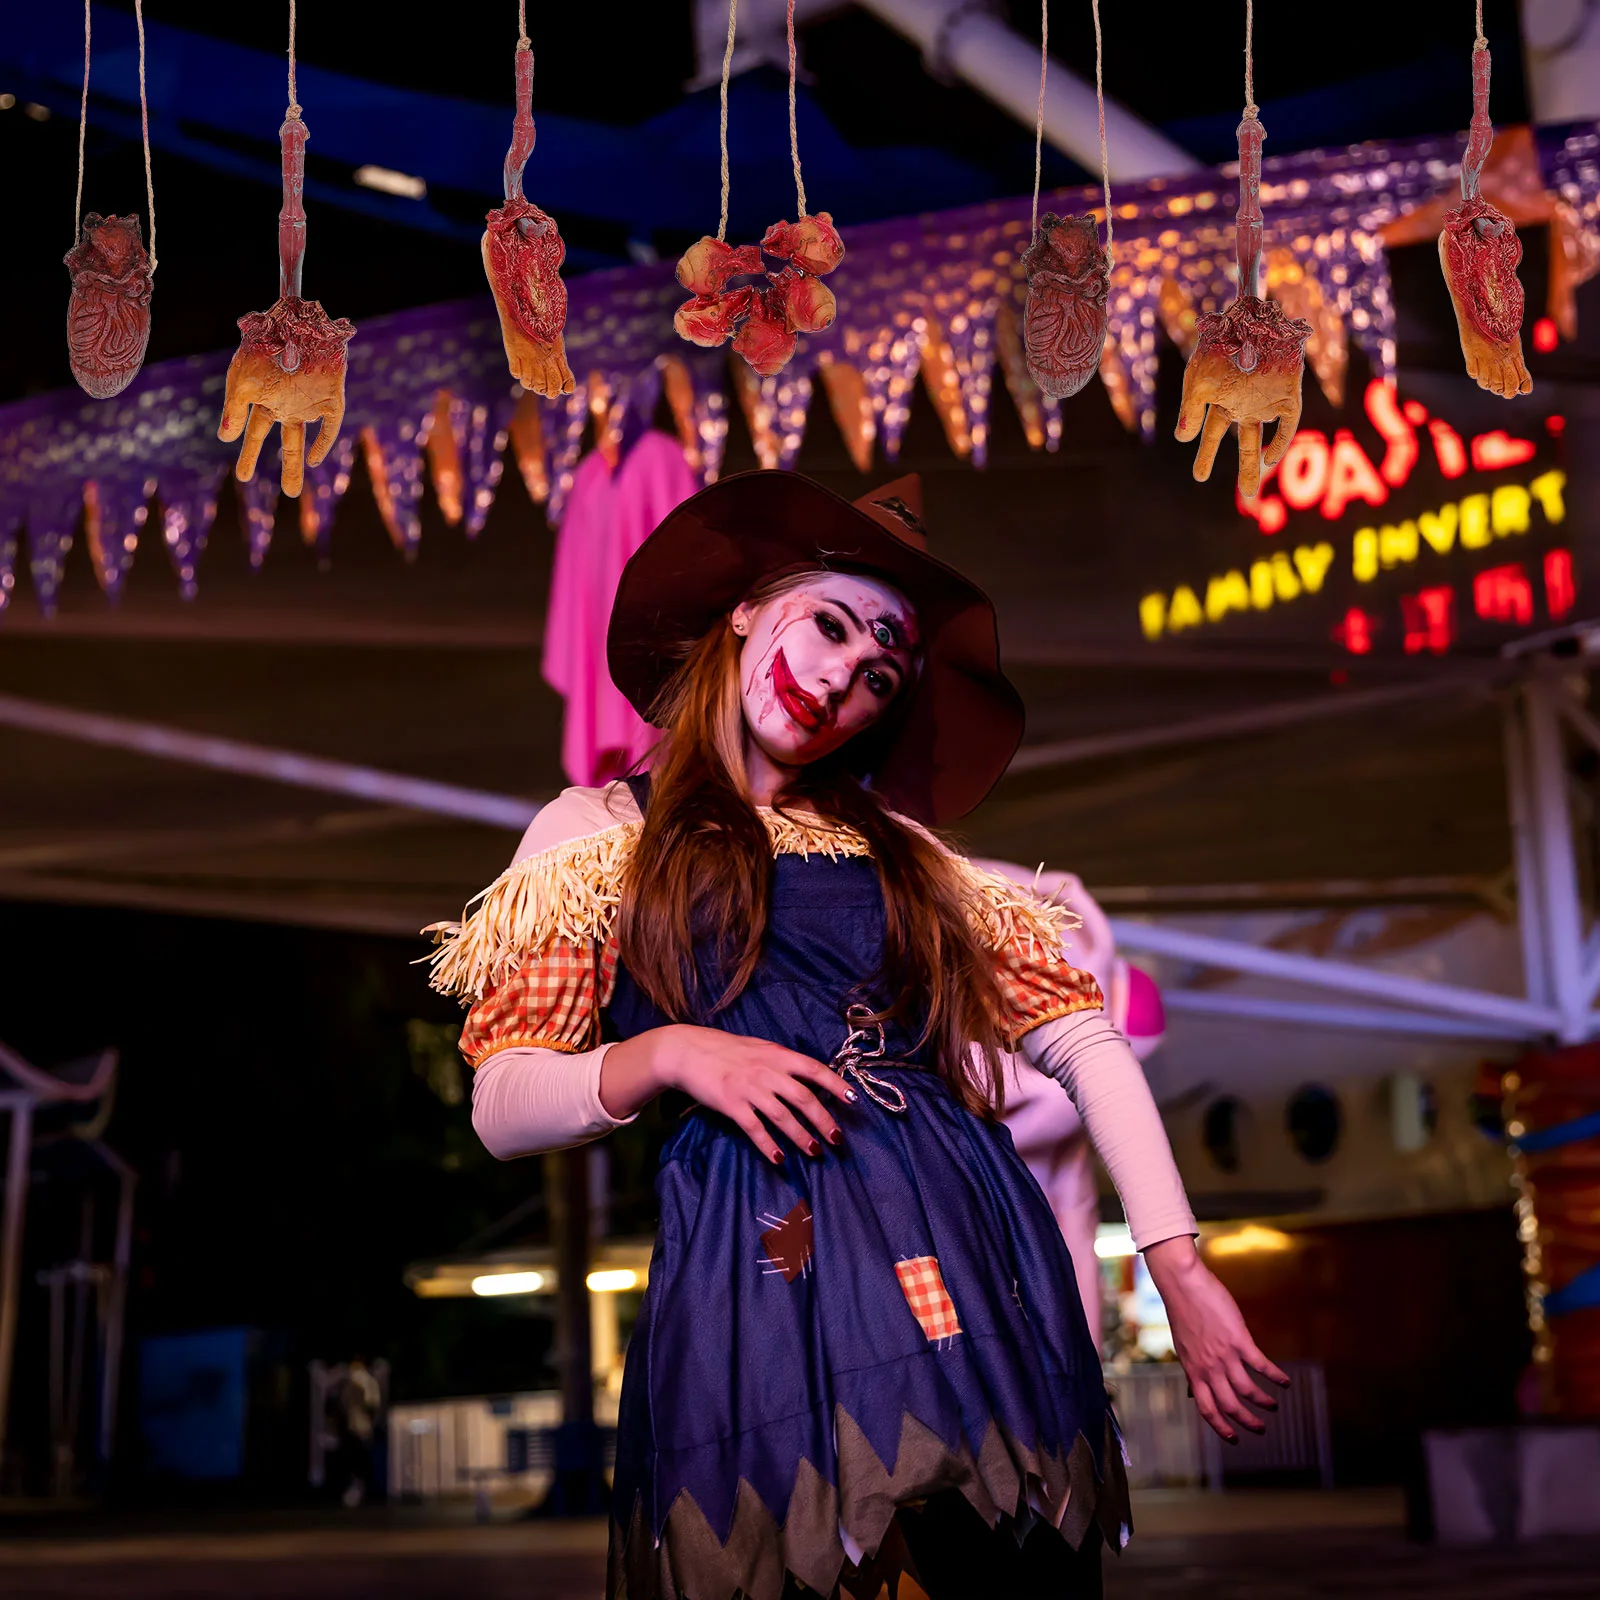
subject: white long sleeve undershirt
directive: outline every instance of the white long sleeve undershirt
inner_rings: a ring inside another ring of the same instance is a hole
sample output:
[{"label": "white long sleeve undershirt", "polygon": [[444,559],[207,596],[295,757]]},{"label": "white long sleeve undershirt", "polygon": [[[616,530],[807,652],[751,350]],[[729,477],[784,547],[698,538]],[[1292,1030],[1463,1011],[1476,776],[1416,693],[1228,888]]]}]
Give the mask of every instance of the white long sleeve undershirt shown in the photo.
[{"label": "white long sleeve undershirt", "polygon": [[[1140,1064],[1125,1038],[1100,1011],[1085,1011],[1041,1025],[1022,1037],[1020,1054],[1034,1067],[1061,1082],[1072,1100],[1121,1197],[1136,1249],[1197,1230],[1159,1115]],[[491,1056],[478,1068],[473,1085],[473,1125],[487,1149],[500,1160],[540,1153],[588,1142],[634,1119],[613,1119],[600,1099],[601,1069],[609,1044],[578,1054],[531,1048],[509,1048]]]}]

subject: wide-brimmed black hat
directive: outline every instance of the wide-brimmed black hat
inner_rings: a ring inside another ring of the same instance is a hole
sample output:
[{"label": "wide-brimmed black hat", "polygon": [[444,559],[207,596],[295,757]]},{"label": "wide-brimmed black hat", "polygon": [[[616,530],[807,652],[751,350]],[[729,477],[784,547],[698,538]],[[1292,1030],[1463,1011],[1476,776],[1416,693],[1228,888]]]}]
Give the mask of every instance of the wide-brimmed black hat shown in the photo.
[{"label": "wide-brimmed black hat", "polygon": [[894,481],[852,503],[805,476],[786,471],[758,470],[729,476],[675,507],[633,556],[622,573],[608,629],[608,665],[615,684],[647,721],[690,646],[762,582],[789,570],[819,568],[877,576],[893,585],[914,605],[923,642],[922,668],[884,741],[863,740],[870,764],[863,774],[894,807],[926,823],[948,823],[976,807],[1003,773],[1021,738],[1025,716],[1019,695],[1000,668],[994,607],[981,589],[929,553],[921,518],[921,482],[914,475]]}]

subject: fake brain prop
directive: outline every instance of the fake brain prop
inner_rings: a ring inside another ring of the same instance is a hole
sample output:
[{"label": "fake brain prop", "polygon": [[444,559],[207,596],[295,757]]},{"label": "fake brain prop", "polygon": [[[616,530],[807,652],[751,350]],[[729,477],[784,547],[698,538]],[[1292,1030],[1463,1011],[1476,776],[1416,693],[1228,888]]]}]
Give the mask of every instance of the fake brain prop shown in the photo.
[{"label": "fake brain prop", "polygon": [[568,296],[559,272],[566,252],[555,221],[523,196],[522,175],[536,139],[531,107],[534,59],[530,48],[519,42],[516,57],[516,108],[512,140],[504,166],[504,206],[488,213],[481,243],[482,259],[499,315],[503,340],[511,374],[526,390],[549,398],[573,392],[575,385],[563,345]]},{"label": "fake brain prop", "polygon": [[67,326],[70,366],[75,379],[87,394],[99,399],[114,396],[127,387],[142,366],[151,326],[152,273],[137,216],[107,217],[91,212],[84,219],[79,242],[64,257],[72,283]]},{"label": "fake brain prop", "polygon": [[[330,319],[319,303],[299,296],[307,229],[303,203],[304,153],[308,130],[293,104],[280,130],[283,177],[283,204],[279,218],[280,297],[267,313],[249,313],[240,319],[241,344],[229,367],[218,437],[227,443],[244,435],[235,473],[240,482],[252,480],[263,442],[275,422],[282,428],[282,491],[293,498],[302,490],[305,466],[318,466],[330,452],[343,420],[347,343],[356,330],[347,319]],[[306,425],[321,424],[308,457],[306,450]]]},{"label": "fake brain prop", "polygon": [[1490,55],[1486,47],[1478,47],[1473,54],[1473,116],[1461,168],[1462,206],[1447,215],[1438,242],[1441,265],[1455,312],[1468,375],[1487,391],[1506,398],[1531,392],[1532,383],[1523,359],[1520,338],[1525,296],[1516,272],[1523,251],[1511,220],[1480,196],[1481,172],[1494,138],[1488,115]]},{"label": "fake brain prop", "polygon": [[[703,237],[680,258],[676,277],[694,297],[679,308],[674,320],[678,334],[696,345],[715,348],[732,338],[734,348],[760,376],[775,376],[794,354],[799,333],[822,331],[833,322],[837,307],[832,291],[819,280],[841,262],[845,249],[828,212],[805,215],[795,224],[780,222],[769,229],[759,246],[734,247],[710,236]],[[763,278],[764,283],[734,285],[734,278]],[[785,263],[775,270],[765,265],[767,256]]]},{"label": "fake brain prop", "polygon": [[[1236,423],[1239,437],[1238,491],[1247,501],[1258,495],[1263,466],[1275,465],[1286,453],[1299,425],[1305,342],[1311,331],[1310,323],[1288,317],[1281,306],[1256,294],[1263,234],[1259,195],[1264,128],[1250,106],[1238,129],[1240,193],[1236,221],[1236,249],[1241,293],[1225,311],[1204,316],[1197,326],[1197,344],[1186,368],[1176,438],[1183,443],[1201,436],[1193,470],[1196,481],[1208,480],[1222,436]],[[1276,421],[1273,438],[1263,451],[1263,428]]]},{"label": "fake brain prop", "polygon": [[1028,284],[1024,315],[1024,345],[1029,373],[1042,392],[1058,399],[1079,393],[1099,367],[1106,337],[1109,264],[1093,215],[1066,217],[1045,213],[1039,233],[1022,257]]}]

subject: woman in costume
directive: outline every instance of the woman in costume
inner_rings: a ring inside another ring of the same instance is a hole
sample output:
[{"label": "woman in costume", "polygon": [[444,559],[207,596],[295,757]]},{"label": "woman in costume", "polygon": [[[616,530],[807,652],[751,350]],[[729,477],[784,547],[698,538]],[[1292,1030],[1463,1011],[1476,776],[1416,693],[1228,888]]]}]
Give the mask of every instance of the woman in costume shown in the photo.
[{"label": "woman in costume", "polygon": [[980,590],[927,553],[915,478],[851,503],[791,472],[753,472],[725,479],[676,508],[634,556],[620,581],[607,644],[613,680],[662,735],[647,778],[565,793],[538,813],[513,862],[466,921],[445,931],[433,981],[472,1002],[461,1046],[475,1070],[473,1124],[500,1158],[572,1146],[620,1126],[667,1089],[692,1101],[661,1155],[659,1237],[623,1376],[614,1480],[610,1599],[775,1600],[806,1594],[954,1599],[1099,1596],[1101,1545],[1122,1546],[1130,1526],[1120,1447],[1068,1254],[1048,1205],[995,1117],[1007,1049],[1064,1083],[1107,1165],[1160,1292],[1200,1411],[1226,1437],[1274,1404],[1248,1369],[1285,1384],[1196,1252],[1194,1221],[1138,1061],[1104,1017],[1095,981],[1071,965],[1068,914],[967,863],[929,830],[969,812],[1002,774],[1023,732],[1022,703],[999,667],[993,607]]}]

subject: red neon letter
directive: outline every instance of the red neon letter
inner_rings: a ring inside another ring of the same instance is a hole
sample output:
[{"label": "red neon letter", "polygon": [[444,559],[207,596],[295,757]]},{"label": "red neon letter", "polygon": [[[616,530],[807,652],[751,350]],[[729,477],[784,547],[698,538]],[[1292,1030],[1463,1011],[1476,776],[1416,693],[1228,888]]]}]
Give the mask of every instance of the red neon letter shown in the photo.
[{"label": "red neon letter", "polygon": [[1576,585],[1571,552],[1564,548],[1554,548],[1545,553],[1543,568],[1547,606],[1550,616],[1558,621],[1571,611],[1576,601]]},{"label": "red neon letter", "polygon": [[1322,505],[1322,515],[1331,521],[1339,518],[1352,500],[1361,499],[1374,506],[1383,504],[1388,499],[1388,490],[1361,446],[1349,431],[1341,429],[1336,432],[1333,444],[1328,489]]},{"label": "red neon letter", "polygon": [[1471,442],[1471,458],[1473,467],[1480,471],[1493,471],[1522,464],[1534,456],[1537,448],[1533,441],[1509,437],[1502,428],[1474,436]]},{"label": "red neon letter", "polygon": [[1357,608],[1351,608],[1346,613],[1340,625],[1332,630],[1332,637],[1343,644],[1350,653],[1360,655],[1370,654],[1377,625],[1377,618]]},{"label": "red neon letter", "polygon": [[1330,470],[1329,446],[1325,435],[1315,430],[1302,430],[1295,437],[1279,468],[1279,483],[1284,499],[1292,509],[1303,510],[1315,505],[1327,490]]},{"label": "red neon letter", "polygon": [[1466,449],[1460,436],[1448,423],[1435,417],[1428,422],[1428,430],[1434,446],[1442,474],[1447,478],[1459,477],[1467,470],[1468,460]]},{"label": "red neon letter", "polygon": [[1439,655],[1447,652],[1454,637],[1453,592],[1448,586],[1438,586],[1400,597],[1404,627],[1404,648],[1407,653],[1419,653],[1425,649]]},{"label": "red neon letter", "polygon": [[1474,608],[1478,617],[1495,622],[1525,624],[1531,622],[1533,615],[1533,600],[1530,582],[1523,566],[1519,562],[1480,571],[1474,578]]},{"label": "red neon letter", "polygon": [[1399,486],[1405,482],[1417,459],[1419,450],[1414,429],[1407,417],[1411,408],[1410,404],[1402,411],[1396,402],[1396,395],[1390,383],[1375,378],[1367,386],[1364,398],[1365,409],[1369,419],[1385,441],[1386,452],[1379,470],[1384,481],[1392,486]]}]

